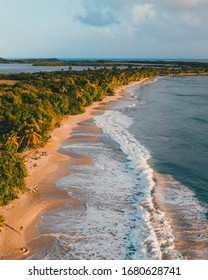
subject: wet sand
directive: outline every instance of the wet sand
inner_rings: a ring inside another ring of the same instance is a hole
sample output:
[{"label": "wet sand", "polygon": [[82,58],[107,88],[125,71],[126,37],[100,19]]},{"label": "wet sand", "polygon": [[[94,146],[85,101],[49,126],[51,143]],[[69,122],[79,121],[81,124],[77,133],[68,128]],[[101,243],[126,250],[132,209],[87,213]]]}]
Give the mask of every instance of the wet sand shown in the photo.
[{"label": "wet sand", "polygon": [[[178,195],[183,196],[183,192],[180,188],[180,185],[175,184],[175,181],[171,175],[163,174],[154,171],[153,177],[156,184],[154,188],[154,201],[153,201],[155,208],[164,213],[167,220],[170,226],[168,230],[168,236],[173,244],[173,248],[175,252],[180,254],[182,259],[208,259],[207,242],[208,236],[207,225],[208,227],[206,220],[196,219],[199,214],[195,209],[193,213],[191,210],[191,204],[189,205],[190,209],[184,203],[177,203]],[[156,233],[159,240],[161,233],[159,228],[156,228]],[[163,254],[163,259],[169,259],[168,254]],[[173,238],[172,232],[174,232],[174,238]]]},{"label": "wet sand", "polygon": [[[128,85],[117,87],[115,90],[115,96],[104,98],[103,102],[97,102],[87,108],[85,113],[75,116],[70,116],[62,121],[61,127],[55,129],[50,133],[51,139],[47,147],[43,149],[38,149],[38,151],[29,151],[25,157],[28,174],[26,181],[27,185],[25,192],[19,195],[19,198],[15,200],[7,206],[1,207],[0,212],[5,218],[4,226],[1,230],[0,235],[0,259],[23,259],[31,253],[32,248],[29,248],[27,244],[32,239],[39,236],[39,232],[36,230],[36,226],[40,220],[40,213],[55,207],[69,203],[75,207],[78,207],[80,202],[70,197],[63,191],[56,188],[56,181],[60,178],[70,173],[69,167],[71,163],[69,156],[61,153],[60,146],[64,141],[68,139],[72,131],[79,123],[92,117],[92,115],[95,111],[106,103],[121,98],[122,94],[126,88],[149,81],[149,79],[143,79],[136,82],[132,82]],[[86,157],[77,160],[86,164],[86,160],[91,165],[91,159]]]}]

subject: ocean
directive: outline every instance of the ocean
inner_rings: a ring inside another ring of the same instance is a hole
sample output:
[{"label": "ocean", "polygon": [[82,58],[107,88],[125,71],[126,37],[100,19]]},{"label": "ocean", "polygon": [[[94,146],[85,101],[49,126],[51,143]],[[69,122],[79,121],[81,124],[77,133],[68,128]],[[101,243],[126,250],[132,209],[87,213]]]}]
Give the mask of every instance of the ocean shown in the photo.
[{"label": "ocean", "polygon": [[[74,130],[71,138],[62,144],[61,151],[69,155],[74,159],[74,163],[70,167],[71,173],[57,181],[57,187],[65,191],[80,202],[79,206],[65,205],[41,214],[42,220],[38,226],[41,236],[30,242],[36,245],[36,250],[29,259],[105,259],[109,260],[120,259],[135,260],[154,259],[208,259],[208,141],[208,116],[207,112],[208,104],[208,76],[185,76],[183,77],[168,77],[156,78],[146,84],[133,86],[127,89],[122,99],[110,104],[104,104],[91,119],[82,123]],[[87,157],[92,158],[93,164],[80,165],[78,160]]]}]

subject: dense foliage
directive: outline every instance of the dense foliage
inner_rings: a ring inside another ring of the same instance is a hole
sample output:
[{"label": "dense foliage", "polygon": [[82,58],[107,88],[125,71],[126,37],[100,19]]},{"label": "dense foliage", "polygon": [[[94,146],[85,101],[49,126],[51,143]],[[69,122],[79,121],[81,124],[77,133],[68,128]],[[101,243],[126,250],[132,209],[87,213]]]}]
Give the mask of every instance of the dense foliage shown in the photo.
[{"label": "dense foliage", "polygon": [[19,155],[13,152],[9,152],[1,150],[0,151],[0,172],[1,176],[0,185],[0,205],[2,205],[6,204],[10,201],[17,197],[17,194],[18,190],[22,189],[23,190],[25,186],[25,182],[24,179],[26,175],[26,171],[23,160]]},{"label": "dense foliage", "polygon": [[159,68],[137,68],[129,67],[125,69],[118,69],[114,67],[110,69],[91,70],[76,72],[77,71],[46,72],[30,74],[29,73],[11,74],[0,74],[0,80],[13,80],[18,82],[14,83],[0,83],[0,204],[6,204],[16,197],[18,189],[24,189],[24,179],[26,173],[23,161],[20,154],[28,148],[33,148],[43,146],[46,144],[49,138],[49,131],[59,124],[61,119],[67,115],[79,114],[84,112],[85,107],[90,105],[95,101],[101,101],[104,95],[113,95],[113,89],[117,86],[126,84],[131,81],[135,81],[145,77],[160,75],[179,74],[182,72],[203,72],[203,69],[199,69],[187,67],[172,69],[167,67]]}]

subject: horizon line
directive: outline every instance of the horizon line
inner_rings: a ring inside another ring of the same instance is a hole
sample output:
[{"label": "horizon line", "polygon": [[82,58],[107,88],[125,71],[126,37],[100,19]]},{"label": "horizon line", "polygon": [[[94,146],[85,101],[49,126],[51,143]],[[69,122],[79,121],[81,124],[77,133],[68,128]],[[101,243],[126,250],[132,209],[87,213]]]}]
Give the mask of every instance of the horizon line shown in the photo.
[{"label": "horizon line", "polygon": [[99,57],[101,58],[95,57],[4,57],[6,58],[1,57],[0,58],[8,60],[17,60],[36,59],[48,59],[67,60],[90,60],[121,60],[126,61],[130,60],[145,61],[175,61],[203,61],[207,60],[208,62],[208,58],[164,58],[166,57],[160,58],[145,58],[133,57],[129,58],[117,57]]}]

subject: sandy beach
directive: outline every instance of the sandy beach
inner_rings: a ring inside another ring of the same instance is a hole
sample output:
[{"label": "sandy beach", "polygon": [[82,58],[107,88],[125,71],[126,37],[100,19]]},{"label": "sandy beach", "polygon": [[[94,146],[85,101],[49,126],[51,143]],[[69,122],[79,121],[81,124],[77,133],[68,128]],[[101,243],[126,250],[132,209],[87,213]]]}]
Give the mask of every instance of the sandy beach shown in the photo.
[{"label": "sandy beach", "polygon": [[27,244],[30,240],[40,235],[36,229],[37,224],[40,220],[40,212],[45,211],[53,207],[57,207],[66,203],[70,203],[76,207],[80,202],[68,196],[64,191],[62,191],[56,188],[56,181],[60,178],[70,173],[70,162],[69,157],[60,153],[59,149],[62,142],[69,138],[73,128],[77,126],[81,122],[90,118],[95,110],[106,103],[119,99],[126,88],[139,84],[147,82],[150,79],[141,79],[140,81],[132,82],[127,85],[118,87],[115,90],[115,96],[106,96],[102,102],[97,102],[86,109],[85,113],[75,116],[70,116],[62,121],[61,126],[55,129],[50,133],[51,139],[47,147],[39,149],[35,151],[28,151],[25,157],[26,164],[28,171],[28,176],[26,180],[27,185],[24,193],[19,195],[19,198],[15,200],[8,205],[0,208],[0,214],[5,217],[4,227],[1,228],[0,237],[0,259],[23,259],[30,254]]}]

